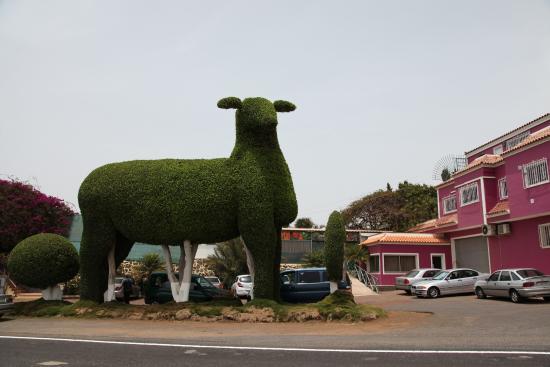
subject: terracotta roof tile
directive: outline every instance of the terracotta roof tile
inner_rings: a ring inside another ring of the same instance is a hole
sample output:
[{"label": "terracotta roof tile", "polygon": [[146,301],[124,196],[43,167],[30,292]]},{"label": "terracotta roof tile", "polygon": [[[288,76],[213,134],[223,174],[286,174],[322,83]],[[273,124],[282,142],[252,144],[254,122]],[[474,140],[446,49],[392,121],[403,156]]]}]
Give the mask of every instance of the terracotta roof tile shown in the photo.
[{"label": "terracotta roof tile", "polygon": [[496,216],[503,215],[511,213],[510,212],[508,201],[502,201],[498,203],[486,214],[489,216]]},{"label": "terracotta roof tile", "polygon": [[432,219],[422,223],[416,225],[408,230],[408,232],[420,232],[425,230],[432,229],[452,225],[458,224],[457,214],[451,214],[442,217],[438,219]]},{"label": "terracotta roof tile", "polygon": [[495,165],[503,161],[503,156],[490,154],[486,154],[482,156],[475,159],[464,168],[454,173],[453,172],[453,177],[469,171],[475,168],[483,166],[490,166]]},{"label": "terracotta roof tile", "polygon": [[394,243],[403,244],[449,244],[449,241],[444,239],[442,236],[434,234],[406,233],[382,233],[373,236],[369,238],[361,243],[362,246],[366,246],[378,244],[396,244]]},{"label": "terracotta roof tile", "polygon": [[542,140],[542,139],[550,137],[550,126],[544,128],[529,135],[527,138],[517,145],[504,152],[503,151],[503,155],[521,148],[535,142]]}]

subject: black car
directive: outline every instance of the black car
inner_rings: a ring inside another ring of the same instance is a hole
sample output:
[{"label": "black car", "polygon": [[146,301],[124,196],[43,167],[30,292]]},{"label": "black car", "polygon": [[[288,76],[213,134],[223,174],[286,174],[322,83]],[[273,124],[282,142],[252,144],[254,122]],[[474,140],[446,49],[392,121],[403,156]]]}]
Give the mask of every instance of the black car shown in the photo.
[{"label": "black car", "polygon": [[[313,302],[318,301],[330,294],[330,284],[326,268],[303,268],[305,269],[288,270],[281,272],[281,289],[280,294],[283,301],[290,302]],[[339,289],[348,289],[349,285],[345,282],[341,282],[337,285]]]},{"label": "black car", "polygon": [[[173,300],[170,283],[166,272],[154,272],[149,276],[146,288],[144,300],[146,304],[151,304],[156,303],[160,304],[169,302]],[[197,302],[206,301],[221,298],[230,298],[229,293],[226,291],[216,287],[202,276],[193,274],[192,276],[191,285],[189,293],[189,300]]]}]

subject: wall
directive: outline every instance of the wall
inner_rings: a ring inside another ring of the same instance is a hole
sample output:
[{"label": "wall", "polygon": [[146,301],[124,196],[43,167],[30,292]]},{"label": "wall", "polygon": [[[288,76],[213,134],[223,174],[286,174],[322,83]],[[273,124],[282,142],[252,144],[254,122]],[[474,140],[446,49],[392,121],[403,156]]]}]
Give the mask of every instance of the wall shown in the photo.
[{"label": "wall", "polygon": [[550,249],[544,249],[540,247],[538,225],[546,223],[550,223],[550,216],[545,216],[511,223],[511,235],[489,237],[489,243],[491,267],[493,271],[504,268],[527,267],[533,267],[538,269],[546,274],[550,274]]},{"label": "wall", "polygon": [[445,254],[445,260],[446,268],[452,268],[452,264],[451,245],[436,245],[414,244],[384,244],[382,245],[369,246],[369,254],[380,254],[380,274],[374,273],[373,274],[378,277],[379,284],[383,286],[395,286],[395,278],[403,275],[405,273],[399,274],[386,274],[384,270],[383,258],[383,254],[418,254],[418,266],[421,268],[431,268],[431,254]]}]

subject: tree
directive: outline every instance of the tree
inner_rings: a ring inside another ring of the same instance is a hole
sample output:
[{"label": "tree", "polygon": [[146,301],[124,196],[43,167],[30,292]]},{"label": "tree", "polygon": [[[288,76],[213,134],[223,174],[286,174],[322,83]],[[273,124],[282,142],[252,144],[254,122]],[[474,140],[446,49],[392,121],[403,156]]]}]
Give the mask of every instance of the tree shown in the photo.
[{"label": "tree", "polygon": [[139,268],[138,268],[142,278],[144,277],[148,279],[151,273],[160,270],[164,269],[161,258],[160,258],[159,254],[155,253],[146,253],[142,258],[140,262]]},{"label": "tree", "polygon": [[310,219],[312,218],[305,217],[303,218],[299,218],[295,221],[294,226],[296,228],[315,228],[315,223]]},{"label": "tree", "polygon": [[325,262],[327,270],[328,278],[330,282],[330,292],[332,293],[337,290],[337,283],[344,278],[343,274],[344,270],[344,246],[346,238],[346,232],[343,219],[341,213],[337,211],[333,211],[329,217],[326,228],[325,235],[325,244],[324,248]]},{"label": "tree", "polygon": [[27,238],[17,244],[10,254],[8,261],[8,269],[11,277],[17,282],[30,287],[43,289],[42,293],[44,300],[59,300],[63,297],[58,284],[70,280],[78,273],[79,267],[78,253],[72,244],[65,238],[57,234],[41,233]]},{"label": "tree", "polygon": [[304,261],[304,265],[307,267],[324,267],[325,265],[325,255],[323,250],[316,250],[306,254],[303,259]]},{"label": "tree", "polygon": [[71,208],[61,199],[44,194],[29,184],[13,180],[0,180],[0,253],[9,253],[20,241],[32,235],[40,233],[52,233],[66,236],[70,228],[71,218],[75,214]]},{"label": "tree", "polygon": [[351,203],[342,213],[347,227],[351,229],[381,230],[396,231],[404,231],[417,224],[437,216],[437,195],[434,187],[422,184],[412,184],[405,181],[398,185],[397,191],[378,190],[358,200]]},{"label": "tree", "polygon": [[451,178],[451,174],[448,168],[446,167],[442,170],[441,174],[441,178],[444,182],[447,181]]},{"label": "tree", "polygon": [[393,191],[393,189],[390,184],[389,181],[386,186],[386,191]]},{"label": "tree", "polygon": [[209,267],[214,270],[215,274],[220,277],[225,288],[230,288],[237,275],[245,274],[249,273],[246,256],[243,243],[240,237],[238,238],[217,244],[213,254],[207,257],[206,262]]}]

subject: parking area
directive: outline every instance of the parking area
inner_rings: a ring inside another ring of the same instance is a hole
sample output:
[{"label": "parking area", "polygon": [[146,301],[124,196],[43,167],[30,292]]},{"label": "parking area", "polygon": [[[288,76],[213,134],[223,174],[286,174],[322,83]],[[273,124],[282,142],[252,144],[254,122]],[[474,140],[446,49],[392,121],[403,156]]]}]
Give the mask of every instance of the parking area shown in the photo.
[{"label": "parking area", "polygon": [[406,295],[403,291],[386,291],[374,296],[355,297],[358,303],[366,303],[380,306],[389,311],[403,311],[429,313],[433,315],[425,320],[429,325],[424,324],[402,331],[403,336],[409,335],[415,338],[426,338],[428,334],[437,334],[440,338],[461,339],[470,337],[476,339],[490,338],[503,340],[502,346],[505,340],[511,341],[515,338],[521,338],[523,343],[532,342],[537,345],[550,334],[550,303],[539,299],[531,299],[519,304],[512,303],[509,299],[501,299],[495,298],[479,299],[473,294],[446,296],[437,299],[421,298]]}]

